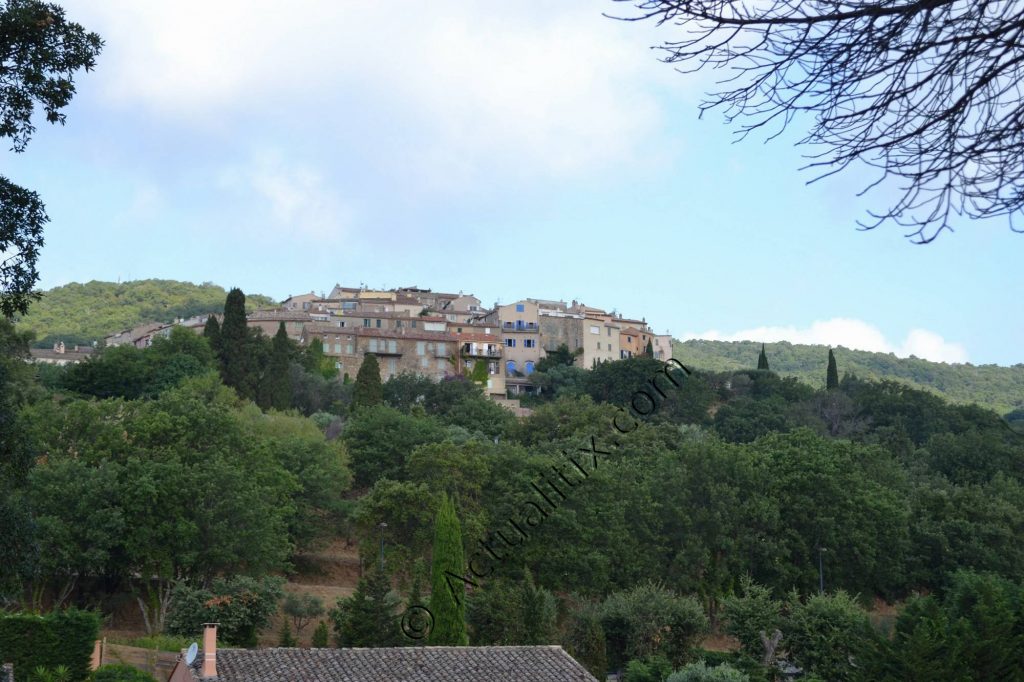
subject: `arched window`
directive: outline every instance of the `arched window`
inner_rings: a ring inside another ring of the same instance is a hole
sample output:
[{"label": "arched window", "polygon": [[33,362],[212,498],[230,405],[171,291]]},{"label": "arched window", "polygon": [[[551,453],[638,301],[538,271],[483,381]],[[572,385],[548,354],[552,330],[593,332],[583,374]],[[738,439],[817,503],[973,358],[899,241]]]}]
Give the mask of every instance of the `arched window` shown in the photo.
[{"label": "arched window", "polygon": [[526,361],[524,371],[527,375],[531,374],[534,370],[534,365],[533,361]]},{"label": "arched window", "polygon": [[513,375],[516,371],[516,364],[514,360],[510,360],[506,362],[506,370],[508,375]]}]

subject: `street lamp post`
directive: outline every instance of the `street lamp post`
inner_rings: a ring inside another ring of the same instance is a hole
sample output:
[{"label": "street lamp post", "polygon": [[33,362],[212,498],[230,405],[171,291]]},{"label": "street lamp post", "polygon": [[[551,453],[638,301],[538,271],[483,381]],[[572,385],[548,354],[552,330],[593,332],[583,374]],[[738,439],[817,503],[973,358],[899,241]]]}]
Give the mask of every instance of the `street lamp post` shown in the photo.
[{"label": "street lamp post", "polygon": [[819,569],[819,594],[824,594],[823,567],[822,553],[827,551],[827,549],[820,546],[820,545],[816,548],[818,549]]},{"label": "street lamp post", "polygon": [[387,527],[387,522],[382,522],[378,525],[381,531],[380,550],[380,568],[383,572],[384,562],[384,531]]}]

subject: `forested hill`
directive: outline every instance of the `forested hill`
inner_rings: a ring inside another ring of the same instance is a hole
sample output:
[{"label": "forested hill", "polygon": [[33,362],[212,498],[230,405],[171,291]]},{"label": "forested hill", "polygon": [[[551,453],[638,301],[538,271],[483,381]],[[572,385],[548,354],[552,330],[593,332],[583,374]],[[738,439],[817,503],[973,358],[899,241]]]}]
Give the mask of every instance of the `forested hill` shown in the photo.
[{"label": "forested hill", "polygon": [[[1004,414],[1024,404],[1024,363],[1007,367],[995,365],[948,364],[914,358],[899,358],[892,354],[847,349],[840,346],[834,350],[840,375],[851,373],[861,378],[885,379],[898,381],[945,396],[950,400],[963,403],[974,402]],[[682,362],[703,370],[722,371],[756,368],[761,343],[748,341],[734,342],[699,340],[689,340],[684,342],[674,341],[674,356]],[[828,350],[826,346],[793,344],[786,342],[764,344],[771,369],[783,376],[793,376],[816,388],[824,387]]]},{"label": "forested hill", "polygon": [[[38,346],[47,346],[60,339],[67,344],[87,344],[113,333],[142,323],[171,321],[211,312],[223,312],[226,290],[212,283],[196,284],[173,280],[148,279],[120,283],[92,281],[85,284],[73,283],[44,292],[42,299],[33,303],[28,314],[17,322],[19,328],[35,331]],[[271,298],[251,294],[247,299],[247,308],[252,308],[274,304]]]}]

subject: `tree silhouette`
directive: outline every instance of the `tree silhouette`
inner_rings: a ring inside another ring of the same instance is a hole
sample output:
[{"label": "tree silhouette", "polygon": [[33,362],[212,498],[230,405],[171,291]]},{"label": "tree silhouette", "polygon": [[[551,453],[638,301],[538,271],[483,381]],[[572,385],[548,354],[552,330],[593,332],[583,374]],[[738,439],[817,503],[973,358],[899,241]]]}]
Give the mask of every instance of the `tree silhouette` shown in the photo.
[{"label": "tree silhouette", "polygon": [[682,35],[660,45],[664,61],[690,73],[705,68],[728,70],[722,87],[701,104],[701,112],[720,106],[728,123],[740,120],[739,137],[763,129],[770,140],[796,119],[807,120],[811,130],[799,141],[814,148],[807,165],[820,178],[839,172],[857,162],[876,170],[865,192],[881,184],[896,197],[886,209],[872,213],[860,225],[867,230],[889,221],[909,229],[907,237],[926,244],[952,225],[953,217],[979,218],[1006,217],[1012,229],[1024,232],[1014,222],[1024,208],[1024,119],[1021,84],[1024,80],[1024,5],[1012,2],[955,2],[951,0],[893,0],[885,3],[850,0],[740,2],[736,0],[639,0],[639,15],[618,18],[677,25]]}]

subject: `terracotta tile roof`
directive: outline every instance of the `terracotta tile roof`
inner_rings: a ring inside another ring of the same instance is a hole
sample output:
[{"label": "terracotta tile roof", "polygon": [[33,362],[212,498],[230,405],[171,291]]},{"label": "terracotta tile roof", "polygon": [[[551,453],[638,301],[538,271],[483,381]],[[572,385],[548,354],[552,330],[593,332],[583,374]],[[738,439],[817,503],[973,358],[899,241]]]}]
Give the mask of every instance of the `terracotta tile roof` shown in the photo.
[{"label": "terracotta tile roof", "polygon": [[[325,649],[276,648],[272,649],[220,649],[217,653],[217,682],[578,682],[598,682],[591,674],[558,646],[490,646],[486,647],[417,647]],[[202,656],[200,652],[192,666],[193,677],[198,680]]]},{"label": "terracotta tile roof", "polygon": [[641,335],[639,331],[634,328],[629,327],[621,329],[620,334],[631,336],[637,336],[637,337]]}]

